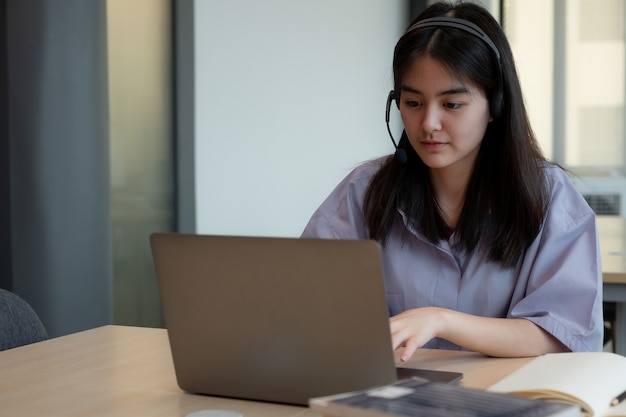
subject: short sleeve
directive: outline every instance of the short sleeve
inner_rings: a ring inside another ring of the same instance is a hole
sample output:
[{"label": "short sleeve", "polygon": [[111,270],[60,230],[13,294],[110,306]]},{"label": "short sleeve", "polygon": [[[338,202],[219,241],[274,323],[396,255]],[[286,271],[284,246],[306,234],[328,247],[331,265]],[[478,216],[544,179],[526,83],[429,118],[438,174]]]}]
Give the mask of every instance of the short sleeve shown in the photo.
[{"label": "short sleeve", "polygon": [[564,173],[556,176],[553,183],[551,203],[542,229],[538,237],[527,251],[520,271],[516,297],[520,300],[511,304],[510,317],[526,318],[549,332],[572,351],[598,351],[602,349],[603,324],[602,307],[602,279],[600,254],[595,215]]}]

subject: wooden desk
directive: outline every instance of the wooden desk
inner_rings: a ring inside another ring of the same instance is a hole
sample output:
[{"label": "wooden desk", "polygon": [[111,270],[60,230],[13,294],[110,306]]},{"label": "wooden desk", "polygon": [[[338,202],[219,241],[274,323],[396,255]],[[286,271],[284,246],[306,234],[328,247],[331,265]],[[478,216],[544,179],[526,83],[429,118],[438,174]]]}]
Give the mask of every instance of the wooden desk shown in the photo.
[{"label": "wooden desk", "polygon": [[603,281],[603,301],[616,302],[616,340],[614,341],[617,353],[626,356],[626,219],[622,217],[612,216],[597,216],[597,222],[601,253]]},{"label": "wooden desk", "polygon": [[[209,408],[226,409],[239,412],[245,417],[320,417],[309,408],[187,394],[181,391],[176,384],[166,331],[162,329],[116,326],[106,326],[6,351],[0,352],[0,409],[3,415],[14,417],[95,417],[106,416],[125,417],[152,416],[183,417],[192,411]],[[462,371],[465,375],[462,385],[485,388],[530,360],[529,358],[511,359],[487,358],[477,353],[434,350],[420,350],[406,365],[431,369]]]}]

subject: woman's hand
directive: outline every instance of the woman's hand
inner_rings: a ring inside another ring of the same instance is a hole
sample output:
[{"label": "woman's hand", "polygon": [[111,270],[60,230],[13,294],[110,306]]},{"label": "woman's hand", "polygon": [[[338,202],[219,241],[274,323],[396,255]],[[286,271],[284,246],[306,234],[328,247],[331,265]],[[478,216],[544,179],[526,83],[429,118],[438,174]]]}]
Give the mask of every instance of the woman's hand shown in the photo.
[{"label": "woman's hand", "polygon": [[395,316],[390,319],[390,325],[392,337],[392,344],[394,350],[401,346],[406,347],[400,358],[404,362],[414,354],[415,350],[421,347],[429,341],[443,332],[444,320],[442,317],[446,310],[436,307],[425,307],[405,311]]},{"label": "woman's hand", "polygon": [[425,307],[405,311],[390,318],[390,326],[394,350],[401,346],[405,347],[400,358],[401,362],[410,359],[416,350],[435,337],[443,338],[464,348],[491,356],[502,357],[513,357],[536,356],[546,353],[567,351],[568,349],[550,334],[529,320],[521,318],[493,318],[476,316],[447,309],[435,307]]}]

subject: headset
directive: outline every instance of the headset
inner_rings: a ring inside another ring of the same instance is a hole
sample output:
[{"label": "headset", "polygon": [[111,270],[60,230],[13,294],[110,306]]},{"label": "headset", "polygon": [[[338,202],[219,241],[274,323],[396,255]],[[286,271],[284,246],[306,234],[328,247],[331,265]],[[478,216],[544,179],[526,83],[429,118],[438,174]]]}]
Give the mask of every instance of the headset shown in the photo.
[{"label": "headset", "polygon": [[[490,101],[490,111],[493,118],[496,119],[502,115],[504,101],[503,84],[503,70],[499,51],[495,44],[487,34],[475,24],[464,19],[449,17],[437,17],[420,20],[408,28],[405,34],[409,33],[415,30],[428,27],[449,27],[462,30],[482,40],[491,50],[497,62],[498,83]],[[405,163],[407,159],[407,155],[405,149],[399,149],[391,131],[389,124],[391,103],[395,100],[399,109],[399,95],[392,89],[388,96],[386,106],[385,118],[387,129],[395,149],[396,149],[395,156],[399,163]]]}]

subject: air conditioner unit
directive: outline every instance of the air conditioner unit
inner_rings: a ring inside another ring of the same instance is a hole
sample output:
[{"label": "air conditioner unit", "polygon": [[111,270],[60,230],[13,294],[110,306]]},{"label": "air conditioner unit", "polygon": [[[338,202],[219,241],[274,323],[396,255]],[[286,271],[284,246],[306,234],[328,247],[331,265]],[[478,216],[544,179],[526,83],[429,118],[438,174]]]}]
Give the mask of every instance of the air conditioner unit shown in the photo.
[{"label": "air conditioner unit", "polygon": [[599,215],[613,215],[626,217],[626,178],[618,172],[607,170],[586,170],[584,171],[575,171],[572,179],[575,185],[593,210]]}]

